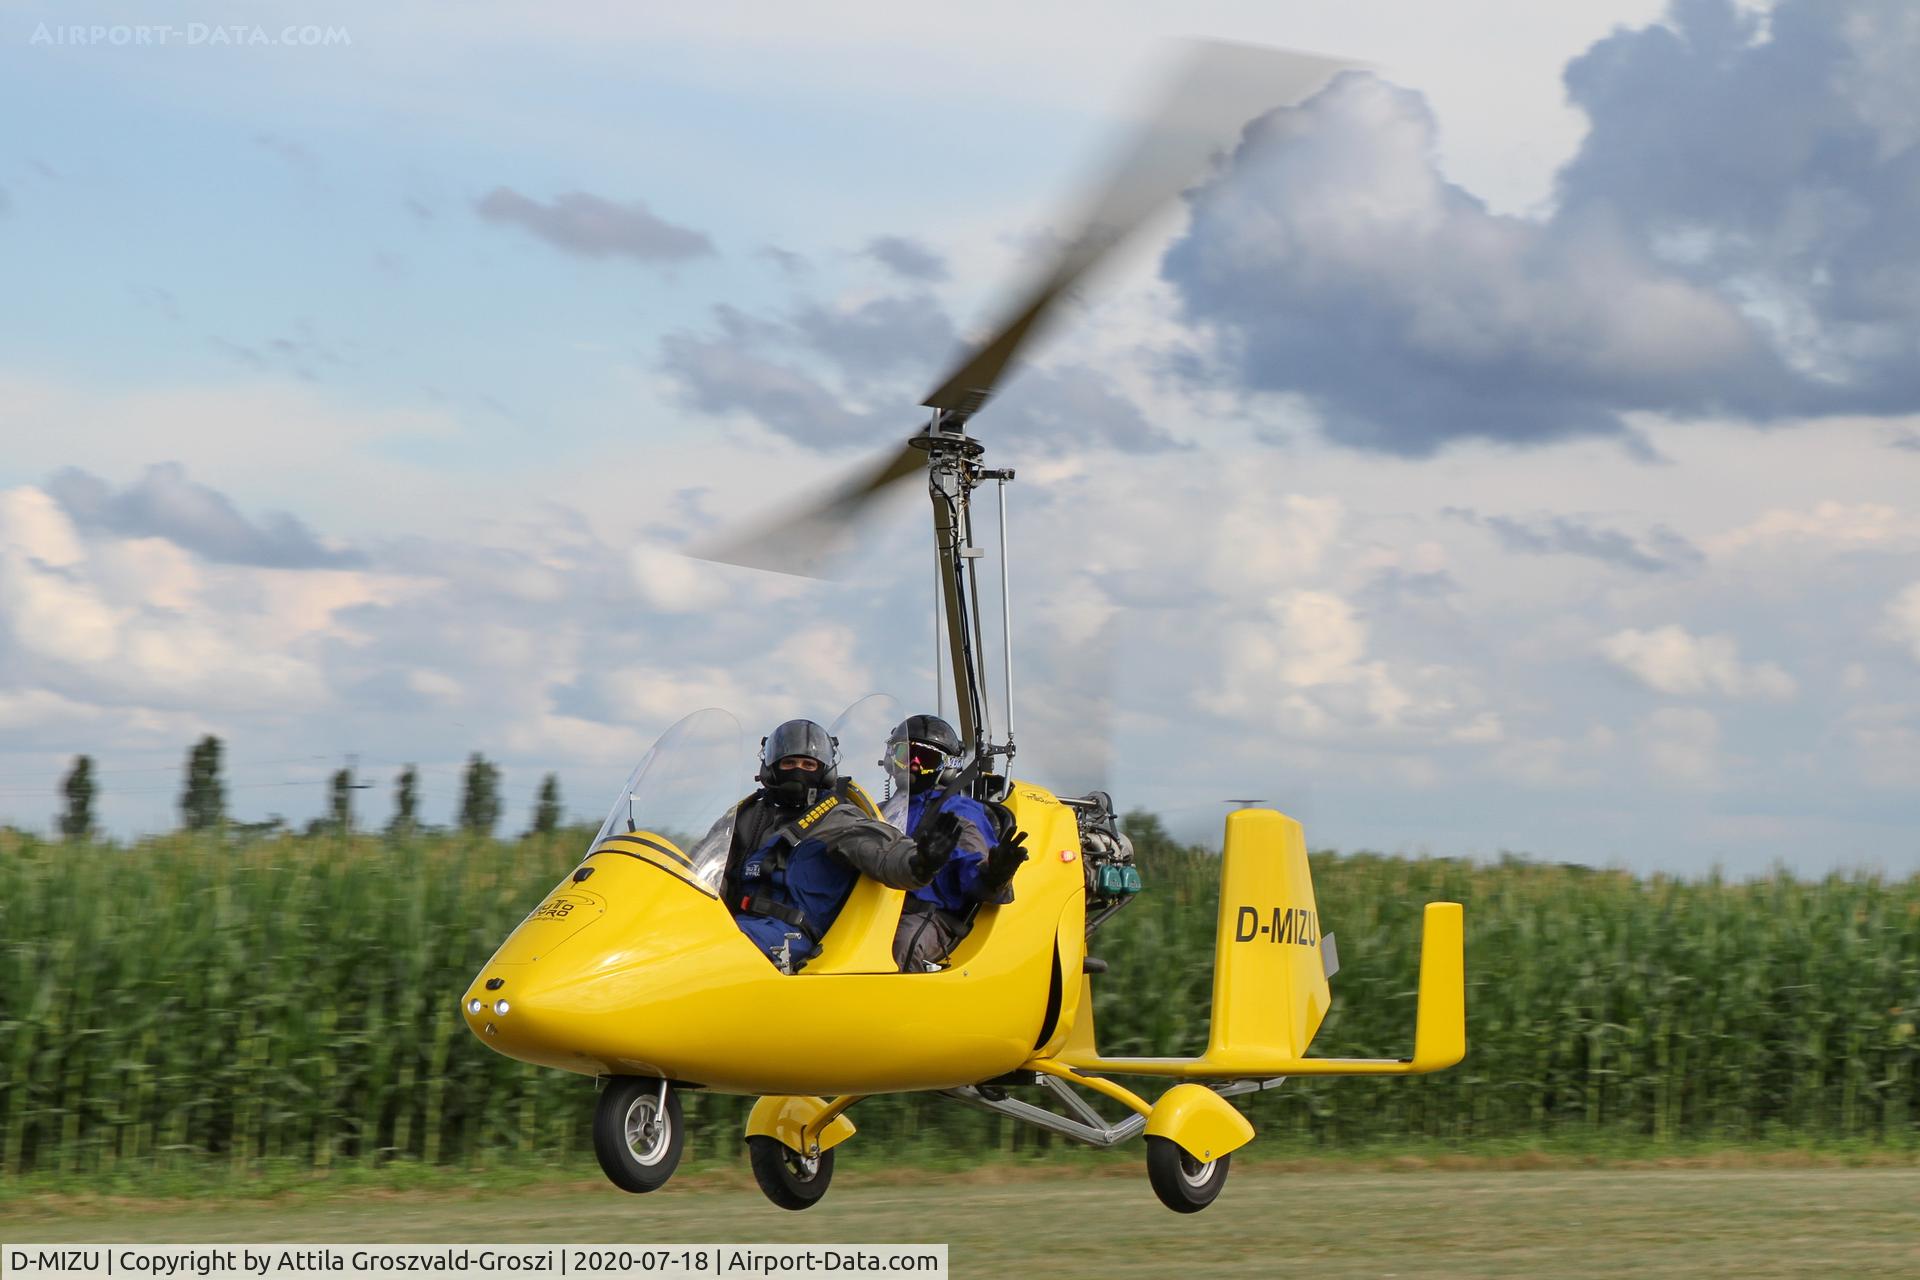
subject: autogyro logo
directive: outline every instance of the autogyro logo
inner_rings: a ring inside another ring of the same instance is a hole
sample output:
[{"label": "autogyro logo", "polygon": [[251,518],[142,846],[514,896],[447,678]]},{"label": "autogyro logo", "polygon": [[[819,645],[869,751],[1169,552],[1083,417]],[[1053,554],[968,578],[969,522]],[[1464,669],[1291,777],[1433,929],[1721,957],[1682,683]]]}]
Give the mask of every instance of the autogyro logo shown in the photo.
[{"label": "autogyro logo", "polygon": [[1317,946],[1320,939],[1316,912],[1307,909],[1274,907],[1266,916],[1255,907],[1243,905],[1237,911],[1234,942],[1247,942],[1259,940],[1277,944],[1289,944],[1310,947]]},{"label": "autogyro logo", "polygon": [[52,24],[40,22],[26,40],[31,46],[81,47],[99,46],[182,47],[335,47],[352,45],[351,35],[347,28],[298,23],[273,30],[254,24],[194,22],[176,25],[138,24]]}]

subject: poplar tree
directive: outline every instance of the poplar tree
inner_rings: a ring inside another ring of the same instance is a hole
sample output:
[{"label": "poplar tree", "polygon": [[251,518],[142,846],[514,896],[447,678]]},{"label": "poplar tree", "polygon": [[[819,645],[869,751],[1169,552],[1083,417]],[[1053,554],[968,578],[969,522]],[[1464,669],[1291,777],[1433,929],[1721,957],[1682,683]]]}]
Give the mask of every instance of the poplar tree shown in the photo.
[{"label": "poplar tree", "polygon": [[500,814],[499,769],[477,752],[471,755],[465,771],[458,824],[465,833],[491,836]]},{"label": "poplar tree", "polygon": [[189,751],[181,803],[184,826],[190,830],[205,830],[217,827],[225,821],[225,788],[220,774],[222,747],[219,737],[207,735]]},{"label": "poplar tree", "polygon": [[331,825],[338,833],[349,834],[353,828],[352,799],[353,784],[351,770],[342,768],[333,774],[330,783],[329,807]]},{"label": "poplar tree", "polygon": [[93,833],[93,802],[96,794],[91,757],[83,754],[77,756],[62,785],[66,808],[59,821],[59,828],[64,838],[83,841]]},{"label": "poplar tree", "polygon": [[394,812],[386,830],[389,836],[403,837],[412,835],[417,829],[418,786],[417,771],[414,765],[409,764],[396,776]]},{"label": "poplar tree", "polygon": [[557,775],[548,772],[540,786],[529,835],[549,835],[555,832],[560,824],[562,816],[562,809]]}]

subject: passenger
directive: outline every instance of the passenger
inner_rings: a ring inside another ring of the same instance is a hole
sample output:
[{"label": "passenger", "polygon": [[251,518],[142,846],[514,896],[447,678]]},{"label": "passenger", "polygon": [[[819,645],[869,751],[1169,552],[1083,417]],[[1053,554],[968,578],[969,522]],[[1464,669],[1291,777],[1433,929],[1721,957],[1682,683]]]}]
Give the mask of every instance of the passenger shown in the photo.
[{"label": "passenger", "polygon": [[1025,833],[1017,832],[1004,842],[998,841],[994,820],[983,802],[961,792],[947,796],[931,820],[926,810],[940,792],[943,772],[962,748],[957,733],[938,716],[915,715],[895,727],[889,738],[884,764],[897,789],[884,814],[910,836],[933,823],[960,820],[956,850],[925,886],[908,892],[893,948],[895,963],[905,972],[938,970],[950,951],[969,931],[978,905],[1013,901],[1010,883],[1019,865],[1026,860]]},{"label": "passenger", "polygon": [[892,825],[866,816],[847,795],[847,784],[838,777],[838,745],[823,727],[809,720],[782,723],[763,741],[759,791],[738,806],[725,881],[725,898],[741,930],[785,972],[795,972],[819,951],[821,941],[863,872],[891,887],[909,890],[924,886],[948,860],[964,824],[953,816],[910,840]]}]

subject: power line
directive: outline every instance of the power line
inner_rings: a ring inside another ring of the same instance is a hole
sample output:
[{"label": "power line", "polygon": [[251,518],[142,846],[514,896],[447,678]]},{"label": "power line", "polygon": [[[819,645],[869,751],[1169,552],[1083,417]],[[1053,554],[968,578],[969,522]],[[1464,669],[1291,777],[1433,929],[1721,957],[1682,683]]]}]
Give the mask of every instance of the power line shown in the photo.
[{"label": "power line", "polygon": [[[89,755],[96,763],[95,779],[135,774],[166,773],[183,773],[185,768],[184,760],[170,765],[104,769],[98,768],[100,757],[82,751],[66,758],[70,760],[81,755]],[[308,755],[248,761],[249,767],[282,764],[301,764],[334,759],[328,755]],[[11,781],[46,776],[38,772],[19,771],[0,774],[0,781]],[[70,767],[70,763],[53,766],[55,771],[61,771]]]}]

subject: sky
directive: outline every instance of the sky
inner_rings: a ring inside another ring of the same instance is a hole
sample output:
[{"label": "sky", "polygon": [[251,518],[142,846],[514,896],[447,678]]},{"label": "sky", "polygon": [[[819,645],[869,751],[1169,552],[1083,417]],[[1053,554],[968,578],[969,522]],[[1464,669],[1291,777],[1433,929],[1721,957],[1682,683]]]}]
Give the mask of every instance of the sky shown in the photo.
[{"label": "sky", "polygon": [[1172,37],[1195,35],[1317,51],[1365,63],[1305,103],[1249,118],[1183,199],[1075,301],[973,427],[1019,478],[1008,487],[1017,773],[1065,792],[1099,784],[1193,839],[1217,842],[1228,800],[1256,798],[1303,820],[1314,847],[1578,862],[1688,875],[1920,869],[1920,105],[1910,90],[1920,12],[1904,0],[1244,3],[975,4],[940,12],[882,2],[595,6],[27,2],[0,21],[0,821],[46,830],[73,755],[95,757],[101,825],[123,837],[174,826],[186,748],[206,732],[225,739],[234,815],[316,817],[332,770],[356,762],[360,822],[384,824],[398,768],[420,766],[424,817],[449,822],[470,751],[502,766],[509,833],[551,771],[573,816],[596,820],[647,745],[687,712],[726,707],[750,740],[794,714],[826,720],[873,691],[925,710],[935,695],[925,506],[910,494],[867,530],[841,581],[811,582],[688,558],[688,545],[791,504],[917,429],[918,405],[1070,225],[1072,198],[1145,104]]}]

